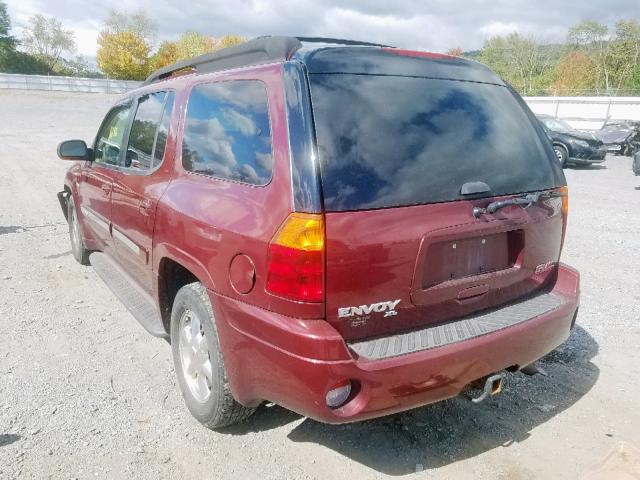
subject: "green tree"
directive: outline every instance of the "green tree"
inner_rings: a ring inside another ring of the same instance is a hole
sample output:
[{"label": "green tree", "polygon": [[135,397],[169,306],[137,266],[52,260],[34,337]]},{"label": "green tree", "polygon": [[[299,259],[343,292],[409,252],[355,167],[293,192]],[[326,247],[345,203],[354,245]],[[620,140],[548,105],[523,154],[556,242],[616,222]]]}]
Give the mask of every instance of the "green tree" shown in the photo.
[{"label": "green tree", "polygon": [[10,35],[11,27],[11,21],[7,10],[7,6],[5,2],[0,1],[0,54],[2,51],[6,51],[15,49],[16,43],[16,39]]},{"label": "green tree", "polygon": [[553,53],[551,49],[541,47],[533,37],[522,35],[518,33],[512,33],[506,36],[495,36],[486,41],[481,51],[478,59],[494,70],[523,95],[531,94],[536,90],[540,88],[543,78],[548,78],[548,73],[552,65]]},{"label": "green tree", "polygon": [[51,70],[55,71],[56,67],[60,65],[62,55],[66,53],[72,53],[76,51],[76,46],[73,31],[65,29],[60,21],[53,17],[46,17],[41,14],[36,14],[29,19],[28,23],[23,32],[22,44],[26,51],[34,56],[48,65]]},{"label": "green tree", "polygon": [[621,89],[634,88],[634,83],[635,73],[640,63],[640,24],[635,19],[626,21],[621,19],[616,25],[616,32],[615,37],[610,47],[610,56],[608,60],[616,93]]},{"label": "green tree", "polygon": [[611,75],[610,48],[611,44],[608,27],[593,20],[587,20],[579,23],[569,29],[567,40],[570,47],[585,52],[591,59],[594,66],[595,78],[594,87],[598,93],[609,93],[611,88]]},{"label": "green tree", "polygon": [[108,78],[138,80],[142,80],[146,78],[150,72],[151,67],[149,53],[150,55],[151,48],[144,38],[132,31],[125,31],[114,33],[103,32],[100,33],[97,43],[99,46],[97,53],[97,62],[100,69]]}]

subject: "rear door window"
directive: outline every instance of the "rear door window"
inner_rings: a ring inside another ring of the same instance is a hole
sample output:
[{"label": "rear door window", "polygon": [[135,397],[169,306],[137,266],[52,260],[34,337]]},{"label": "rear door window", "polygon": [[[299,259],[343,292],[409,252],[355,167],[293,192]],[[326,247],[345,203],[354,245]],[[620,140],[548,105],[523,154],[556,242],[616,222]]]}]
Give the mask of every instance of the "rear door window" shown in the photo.
[{"label": "rear door window", "polygon": [[165,92],[157,92],[143,95],[139,98],[136,113],[131,128],[125,162],[125,166],[132,170],[143,171],[147,171],[151,169],[153,162],[152,154],[154,150],[154,144],[156,137],[156,133],[160,121],[166,94]]},{"label": "rear door window", "polygon": [[311,74],[310,84],[320,163],[325,208],[329,211],[358,210],[452,201],[465,198],[460,193],[462,185],[468,182],[485,182],[491,189],[487,197],[552,188],[559,184],[559,175],[548,150],[543,143],[528,114],[508,88],[498,85],[475,82],[415,77],[347,74]]},{"label": "rear door window", "polygon": [[188,104],[182,144],[182,164],[187,171],[254,185],[265,185],[270,181],[272,174],[272,153],[270,124],[268,110],[267,92],[263,82],[255,80],[238,80],[196,85],[191,92]]}]

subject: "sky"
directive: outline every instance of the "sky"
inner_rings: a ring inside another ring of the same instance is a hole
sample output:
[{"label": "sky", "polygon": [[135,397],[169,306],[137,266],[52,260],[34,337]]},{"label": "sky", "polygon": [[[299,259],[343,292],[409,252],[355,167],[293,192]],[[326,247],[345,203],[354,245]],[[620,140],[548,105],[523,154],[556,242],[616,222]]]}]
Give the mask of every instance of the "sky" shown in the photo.
[{"label": "sky", "polygon": [[487,38],[516,31],[533,35],[541,42],[563,42],[570,26],[584,19],[594,19],[611,26],[621,18],[640,18],[640,0],[390,0],[211,0],[207,1],[163,0],[102,0],[98,2],[83,0],[6,0],[12,21],[14,35],[19,37],[21,29],[35,12],[57,17],[68,28],[74,31],[79,54],[90,58],[95,57],[97,36],[103,20],[111,9],[129,11],[144,10],[157,24],[157,42],[175,39],[187,29],[217,37],[229,33],[238,34],[248,38],[271,34],[306,36],[320,36],[364,40],[401,47],[442,52],[457,46],[466,51],[479,49]]}]

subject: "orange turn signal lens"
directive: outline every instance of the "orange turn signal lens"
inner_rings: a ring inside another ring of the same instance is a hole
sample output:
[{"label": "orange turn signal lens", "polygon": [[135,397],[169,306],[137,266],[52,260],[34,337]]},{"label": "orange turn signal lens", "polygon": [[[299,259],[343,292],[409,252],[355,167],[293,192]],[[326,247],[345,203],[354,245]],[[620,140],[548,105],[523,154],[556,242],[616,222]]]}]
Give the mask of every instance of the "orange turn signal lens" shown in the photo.
[{"label": "orange turn signal lens", "polygon": [[273,238],[272,243],[285,247],[306,251],[322,251],[324,248],[324,224],[322,215],[299,213],[292,213],[287,219]]},{"label": "orange turn signal lens", "polygon": [[559,188],[562,200],[562,213],[564,217],[568,217],[569,201],[569,193],[567,185]]}]

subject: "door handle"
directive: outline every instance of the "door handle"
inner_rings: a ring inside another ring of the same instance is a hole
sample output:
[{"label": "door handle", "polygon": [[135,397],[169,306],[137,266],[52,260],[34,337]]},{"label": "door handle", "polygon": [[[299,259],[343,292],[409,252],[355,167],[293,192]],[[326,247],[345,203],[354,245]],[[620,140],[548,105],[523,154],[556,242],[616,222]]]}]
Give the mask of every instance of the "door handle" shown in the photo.
[{"label": "door handle", "polygon": [[111,192],[111,185],[109,184],[103,184],[102,183],[101,188],[106,196],[107,195]]}]

